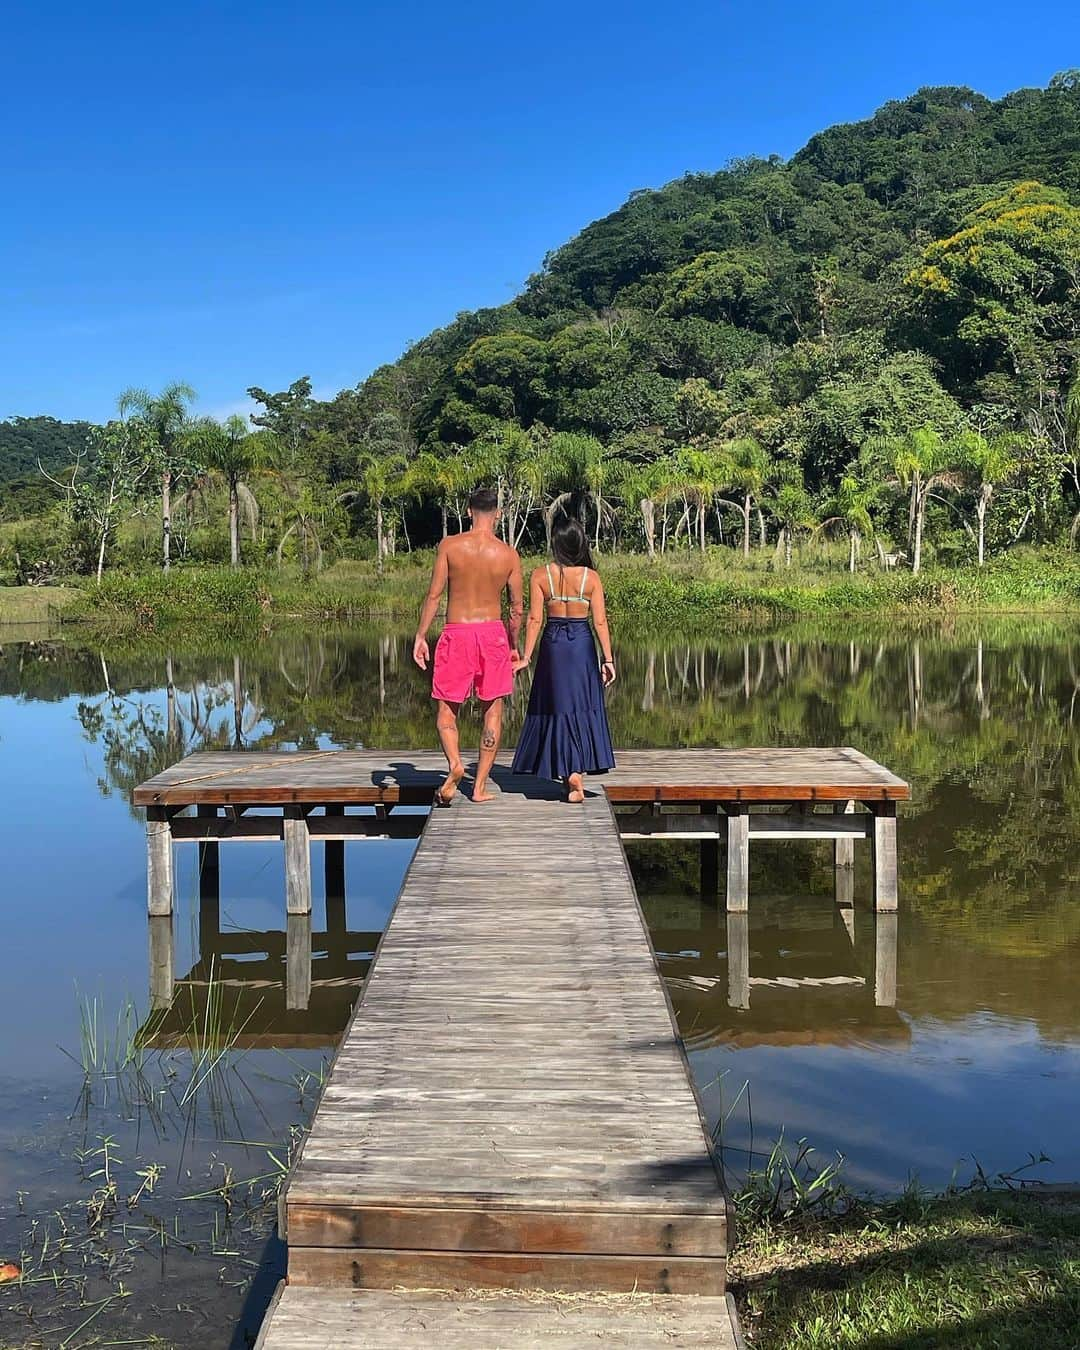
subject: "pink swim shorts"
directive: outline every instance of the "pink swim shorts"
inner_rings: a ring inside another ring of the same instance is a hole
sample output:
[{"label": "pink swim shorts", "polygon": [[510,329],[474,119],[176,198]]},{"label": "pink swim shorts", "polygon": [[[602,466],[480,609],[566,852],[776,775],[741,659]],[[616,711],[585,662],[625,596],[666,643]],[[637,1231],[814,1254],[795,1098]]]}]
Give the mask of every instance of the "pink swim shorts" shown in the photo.
[{"label": "pink swim shorts", "polygon": [[452,703],[463,703],[474,689],[478,698],[485,702],[509,695],[513,685],[510,648],[506,627],[500,620],[470,623],[447,623],[435,647],[432,697]]}]

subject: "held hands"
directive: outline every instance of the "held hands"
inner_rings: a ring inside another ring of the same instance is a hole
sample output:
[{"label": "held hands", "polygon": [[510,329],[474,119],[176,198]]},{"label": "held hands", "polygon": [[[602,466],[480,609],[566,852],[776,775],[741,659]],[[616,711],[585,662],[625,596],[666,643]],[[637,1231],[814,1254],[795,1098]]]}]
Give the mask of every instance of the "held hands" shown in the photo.
[{"label": "held hands", "polygon": [[606,688],[615,682],[616,678],[616,669],[614,661],[604,661],[601,667],[601,675],[603,686]]},{"label": "held hands", "polygon": [[522,655],[516,651],[512,651],[511,656],[511,666],[512,672],[515,676],[523,670],[528,668],[530,662]]},{"label": "held hands", "polygon": [[429,645],[425,637],[418,634],[414,641],[413,652],[413,658],[415,662],[421,670],[426,671],[430,658],[430,652]]}]

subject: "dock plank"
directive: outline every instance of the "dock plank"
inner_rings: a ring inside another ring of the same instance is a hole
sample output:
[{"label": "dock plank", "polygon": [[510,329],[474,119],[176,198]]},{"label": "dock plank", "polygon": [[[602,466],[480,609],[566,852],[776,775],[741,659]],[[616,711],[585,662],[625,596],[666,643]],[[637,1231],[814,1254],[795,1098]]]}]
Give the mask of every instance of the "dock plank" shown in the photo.
[{"label": "dock plank", "polygon": [[[156,806],[202,804],[268,805],[303,804],[427,804],[445,773],[445,761],[434,750],[293,752],[225,751],[195,753],[139,786],[132,795],[135,805]],[[907,783],[853,747],[749,748],[734,749],[626,750],[617,753],[618,768],[596,781],[614,803],[701,801],[774,801],[905,800],[911,795]],[[536,795],[537,781],[514,777],[509,770],[512,749],[501,753],[492,778],[507,792]]]},{"label": "dock plank", "polygon": [[731,1298],[634,1295],[623,1297],[581,1295],[557,1298],[506,1292],[460,1296],[438,1291],[328,1291],[289,1286],[279,1290],[254,1350],[382,1350],[516,1350],[582,1350],[594,1346],[614,1350],[744,1350]]}]

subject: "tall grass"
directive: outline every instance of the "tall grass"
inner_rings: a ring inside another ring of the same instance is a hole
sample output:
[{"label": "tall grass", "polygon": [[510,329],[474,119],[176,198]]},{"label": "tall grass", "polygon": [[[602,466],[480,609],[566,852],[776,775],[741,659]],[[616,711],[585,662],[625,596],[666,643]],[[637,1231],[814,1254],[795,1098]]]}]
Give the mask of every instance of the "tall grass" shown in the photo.
[{"label": "tall grass", "polygon": [[[614,623],[631,622],[640,632],[706,633],[720,628],[773,626],[804,617],[981,612],[1064,612],[1080,608],[1080,558],[1069,550],[1014,550],[984,567],[937,568],[922,573],[869,571],[855,574],[819,565],[787,571],[757,557],[749,564],[724,549],[701,555],[674,555],[652,560],[630,554],[599,559]],[[178,630],[197,624],[221,633],[253,636],[278,624],[376,619],[413,623],[427,584],[431,554],[416,554],[390,561],[381,576],[371,563],[341,562],[317,578],[303,578],[293,570],[263,572],[220,568],[176,568],[167,576],[159,572],[107,576],[100,587],[85,587],[72,614],[107,632],[146,632]]]}]

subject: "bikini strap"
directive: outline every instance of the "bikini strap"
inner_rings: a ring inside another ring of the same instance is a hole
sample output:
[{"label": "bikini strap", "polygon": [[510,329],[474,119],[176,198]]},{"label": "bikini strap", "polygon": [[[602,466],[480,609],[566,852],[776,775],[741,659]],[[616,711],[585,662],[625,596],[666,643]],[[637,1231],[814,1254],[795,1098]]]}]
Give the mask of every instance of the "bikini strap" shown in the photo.
[{"label": "bikini strap", "polygon": [[587,566],[583,568],[583,574],[578,599],[584,602],[586,598],[585,595],[585,589],[589,573],[589,569]]},{"label": "bikini strap", "polygon": [[548,601],[550,602],[555,599],[555,591],[550,564],[545,564],[545,570],[549,585],[549,590]]}]

